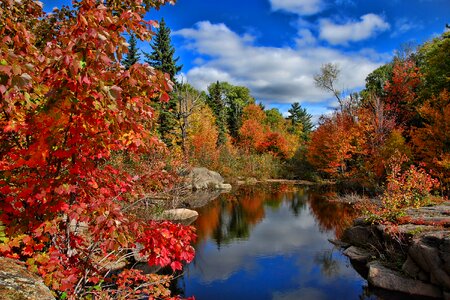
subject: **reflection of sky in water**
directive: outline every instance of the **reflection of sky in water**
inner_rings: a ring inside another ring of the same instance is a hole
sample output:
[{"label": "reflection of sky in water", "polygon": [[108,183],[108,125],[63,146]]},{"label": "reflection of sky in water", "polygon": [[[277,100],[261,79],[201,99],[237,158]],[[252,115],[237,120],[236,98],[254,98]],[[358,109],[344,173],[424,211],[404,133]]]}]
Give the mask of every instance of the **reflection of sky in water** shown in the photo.
[{"label": "reflection of sky in water", "polygon": [[[365,281],[355,272],[346,259],[336,250],[332,251],[333,247],[326,239],[334,237],[332,232],[320,232],[316,219],[311,213],[308,205],[301,206],[296,217],[289,201],[285,201],[277,208],[265,206],[265,217],[250,229],[250,236],[245,240],[234,240],[218,247],[213,239],[206,239],[197,246],[196,260],[188,266],[184,278],[179,281],[179,286],[185,290],[185,296],[195,296],[197,300],[206,299],[275,299],[279,300],[296,299],[359,299]],[[306,204],[306,195],[304,199]]]}]

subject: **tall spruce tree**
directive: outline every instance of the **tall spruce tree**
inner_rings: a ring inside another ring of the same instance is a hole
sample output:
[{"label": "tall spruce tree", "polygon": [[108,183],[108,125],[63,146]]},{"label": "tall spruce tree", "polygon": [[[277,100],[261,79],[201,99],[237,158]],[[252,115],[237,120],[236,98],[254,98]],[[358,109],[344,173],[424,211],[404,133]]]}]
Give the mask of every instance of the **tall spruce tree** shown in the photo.
[{"label": "tall spruce tree", "polygon": [[[168,74],[173,82],[176,84],[175,76],[181,69],[183,65],[177,65],[178,57],[174,58],[175,50],[171,43],[171,39],[170,35],[171,31],[166,25],[166,24],[163,18],[159,23],[159,27],[152,41],[153,41],[151,45],[152,51],[151,53],[144,53],[145,61],[154,68]],[[159,126],[158,131],[162,140],[170,147],[173,143],[173,138],[175,135],[175,129],[177,125],[177,117],[176,112],[177,102],[173,95],[168,102],[159,104],[156,108],[159,114],[158,121]]]},{"label": "tall spruce tree", "polygon": [[309,140],[309,136],[312,130],[313,126],[311,119],[312,119],[312,115],[309,114],[306,109],[301,107],[301,105],[297,102],[296,102],[291,105],[291,108],[287,111],[291,114],[287,117],[290,121],[291,119],[292,131],[295,131],[296,126],[300,123],[302,127],[301,134],[301,138],[304,140]]},{"label": "tall spruce tree", "polygon": [[156,34],[152,40],[153,41],[151,45],[152,51],[151,53],[145,53],[144,51],[145,61],[150,65],[156,69],[160,70],[165,73],[169,74],[172,81],[175,81],[174,76],[182,69],[182,65],[176,65],[180,57],[174,57],[175,53],[175,49],[172,45],[170,36],[171,32],[170,28],[166,26],[164,19],[161,19],[158,30],[157,30]]},{"label": "tall spruce tree", "polygon": [[208,94],[207,103],[212,110],[216,118],[216,125],[218,129],[218,137],[217,144],[218,146],[222,145],[226,143],[226,139],[227,127],[226,129],[227,122],[226,120],[227,116],[223,96],[223,92],[221,84],[218,80],[217,82],[212,84],[208,86]]},{"label": "tall spruce tree", "polygon": [[122,62],[126,69],[128,69],[134,64],[139,61],[140,57],[140,53],[138,51],[136,38],[134,34],[131,34],[128,41],[129,46],[128,47],[128,52]]}]

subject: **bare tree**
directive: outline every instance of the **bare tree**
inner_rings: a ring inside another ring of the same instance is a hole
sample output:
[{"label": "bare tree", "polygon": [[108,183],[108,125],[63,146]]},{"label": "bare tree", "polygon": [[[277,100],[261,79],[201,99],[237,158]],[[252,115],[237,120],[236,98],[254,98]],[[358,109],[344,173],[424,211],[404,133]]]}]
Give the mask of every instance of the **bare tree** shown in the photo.
[{"label": "bare tree", "polygon": [[186,83],[176,85],[174,92],[174,96],[178,100],[177,111],[177,117],[182,139],[181,144],[182,149],[184,158],[187,158],[187,147],[186,149],[187,134],[189,127],[189,117],[194,113],[196,109],[203,100],[203,95],[187,83]]},{"label": "bare tree", "polygon": [[314,77],[315,85],[320,88],[332,92],[338,101],[341,108],[343,108],[343,103],[341,97],[341,92],[335,86],[336,82],[338,79],[340,72],[338,65],[331,63],[326,64],[322,65],[320,70],[320,74],[315,74]]},{"label": "bare tree", "polygon": [[321,66],[320,73],[314,75],[314,80],[317,87],[330,92],[334,95],[337,100],[339,104],[340,109],[342,112],[346,111],[352,116],[354,116],[354,111],[358,105],[359,97],[358,93],[354,93],[350,92],[345,93],[336,88],[336,83],[339,78],[340,72],[339,65],[331,63],[327,63]]}]

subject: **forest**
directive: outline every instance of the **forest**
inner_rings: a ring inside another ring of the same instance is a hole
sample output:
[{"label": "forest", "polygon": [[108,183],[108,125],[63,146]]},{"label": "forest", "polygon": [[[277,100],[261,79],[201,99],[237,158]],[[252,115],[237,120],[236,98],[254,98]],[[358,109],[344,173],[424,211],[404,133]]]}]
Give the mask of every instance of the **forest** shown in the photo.
[{"label": "forest", "polygon": [[[157,9],[167,1],[108,0],[102,4],[93,0],[77,1],[73,8],[65,7],[44,14],[40,2],[4,0],[0,4],[0,245],[1,255],[22,261],[29,270],[39,275],[59,299],[130,299],[145,294],[153,298],[170,298],[170,281],[174,275],[146,274],[131,268],[112,275],[105,266],[116,262],[139,242],[151,265],[167,266],[177,272],[196,255],[191,244],[195,237],[194,228],[168,222],[145,221],[129,211],[131,207],[138,205],[149,195],[168,193],[180,182],[180,174],[196,165],[217,171],[231,181],[241,178],[267,179],[271,178],[300,179],[342,186],[351,191],[381,196],[382,208],[365,208],[378,218],[395,220],[405,207],[416,207],[440,201],[450,195],[450,32],[446,32],[415,48],[399,51],[392,60],[367,75],[365,89],[346,94],[335,87],[339,76],[339,64],[325,63],[314,78],[316,85],[335,97],[339,105],[332,114],[323,115],[315,125],[311,114],[296,101],[292,105],[286,118],[278,109],[267,109],[252,96],[249,88],[219,81],[211,82],[206,91],[199,91],[176,75],[182,70],[171,42],[171,32],[164,21],[144,21],[145,12]],[[144,53],[137,48],[136,39],[151,43],[152,52]],[[81,225],[88,234],[73,230]]]}]

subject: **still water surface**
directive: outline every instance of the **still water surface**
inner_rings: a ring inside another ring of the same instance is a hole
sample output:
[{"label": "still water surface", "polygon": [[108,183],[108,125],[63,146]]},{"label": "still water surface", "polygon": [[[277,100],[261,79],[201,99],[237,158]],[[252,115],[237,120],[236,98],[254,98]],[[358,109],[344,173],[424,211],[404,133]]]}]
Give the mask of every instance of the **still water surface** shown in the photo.
[{"label": "still water surface", "polygon": [[351,266],[347,258],[327,240],[340,235],[345,225],[350,222],[354,214],[351,208],[345,205],[326,201],[323,197],[311,192],[308,188],[279,185],[271,188],[242,188],[230,194],[222,194],[219,198],[198,210],[199,216],[195,224],[198,236],[195,260],[185,268],[185,274],[177,282],[178,291],[187,297],[192,296],[199,300],[207,299],[373,299],[367,288],[367,283]]}]

